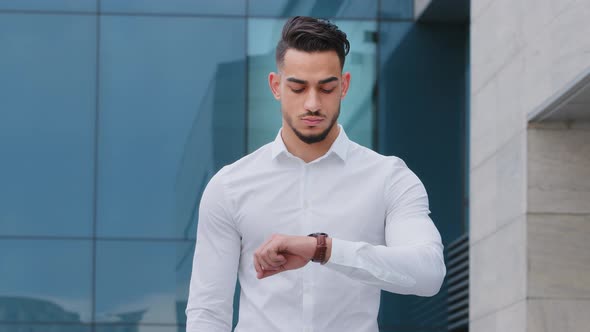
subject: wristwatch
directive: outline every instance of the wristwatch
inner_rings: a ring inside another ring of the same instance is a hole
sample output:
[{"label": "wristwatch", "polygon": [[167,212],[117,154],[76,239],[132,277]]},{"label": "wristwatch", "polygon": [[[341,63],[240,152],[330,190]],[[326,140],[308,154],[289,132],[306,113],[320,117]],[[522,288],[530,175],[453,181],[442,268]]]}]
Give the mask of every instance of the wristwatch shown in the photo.
[{"label": "wristwatch", "polygon": [[314,256],[313,256],[311,261],[314,262],[318,262],[322,264],[322,265],[326,263],[326,258],[327,244],[326,239],[329,235],[325,233],[313,233],[308,235],[308,236],[317,238],[317,244]]}]

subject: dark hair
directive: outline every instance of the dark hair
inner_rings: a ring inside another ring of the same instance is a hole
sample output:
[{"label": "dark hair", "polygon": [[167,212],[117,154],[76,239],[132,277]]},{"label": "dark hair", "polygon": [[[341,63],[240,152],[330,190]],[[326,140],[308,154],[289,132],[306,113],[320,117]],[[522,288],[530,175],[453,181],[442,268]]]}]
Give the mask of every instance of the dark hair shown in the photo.
[{"label": "dark hair", "polygon": [[335,51],[340,59],[341,68],[344,68],[345,57],[348,53],[350,48],[350,44],[345,33],[340,30],[337,26],[327,20],[312,18],[313,17],[298,16],[288,19],[283,28],[281,38],[276,47],[276,60],[277,66],[282,66],[286,51],[291,48],[301,51],[308,52]]}]

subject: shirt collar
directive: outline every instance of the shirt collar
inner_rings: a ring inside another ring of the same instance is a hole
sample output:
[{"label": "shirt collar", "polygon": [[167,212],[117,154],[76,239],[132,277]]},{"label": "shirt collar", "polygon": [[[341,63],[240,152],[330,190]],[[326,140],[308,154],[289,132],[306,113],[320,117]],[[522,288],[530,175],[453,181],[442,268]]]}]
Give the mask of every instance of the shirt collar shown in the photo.
[{"label": "shirt collar", "polygon": [[[337,155],[342,161],[346,161],[350,141],[343,128],[342,125],[338,124],[340,129],[337,137],[330,148],[322,158],[331,154]],[[283,153],[290,154],[287,149],[281,136],[282,127],[278,133],[272,145],[272,159],[274,159],[278,156]]]}]

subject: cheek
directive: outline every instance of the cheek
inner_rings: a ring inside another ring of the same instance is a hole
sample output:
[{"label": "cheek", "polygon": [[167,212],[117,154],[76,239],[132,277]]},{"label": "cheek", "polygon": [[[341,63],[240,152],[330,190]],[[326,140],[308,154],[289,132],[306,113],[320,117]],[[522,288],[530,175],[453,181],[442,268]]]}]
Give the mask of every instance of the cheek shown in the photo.
[{"label": "cheek", "polygon": [[300,104],[297,100],[296,98],[284,96],[286,97],[282,98],[281,99],[281,109],[283,114],[288,115],[294,115],[298,113],[301,109],[301,105]]},{"label": "cheek", "polygon": [[281,100],[282,104],[284,107],[295,108],[299,105],[302,104],[304,99],[299,95],[293,93],[289,91],[285,94]]},{"label": "cheek", "polygon": [[338,107],[338,106],[341,101],[340,92],[338,92],[334,91],[334,92],[330,94],[325,96],[322,101],[323,102],[322,104],[329,107]]}]

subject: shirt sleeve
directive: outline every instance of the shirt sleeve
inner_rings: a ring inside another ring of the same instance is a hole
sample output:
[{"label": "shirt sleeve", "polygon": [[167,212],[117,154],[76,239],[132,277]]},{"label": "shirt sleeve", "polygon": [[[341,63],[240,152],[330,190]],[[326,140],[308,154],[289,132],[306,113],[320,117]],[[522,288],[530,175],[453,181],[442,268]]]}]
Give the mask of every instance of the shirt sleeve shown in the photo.
[{"label": "shirt sleeve", "polygon": [[428,197],[425,189],[418,177],[404,165],[400,159],[401,166],[396,167],[386,186],[385,196],[387,207],[385,226],[385,239],[386,245],[373,245],[363,242],[356,242],[333,238],[331,256],[325,266],[342,273],[358,281],[375,286],[392,293],[417,295],[422,296],[432,296],[438,293],[446,273],[443,255],[443,247],[439,233],[429,216]]},{"label": "shirt sleeve", "polygon": [[219,173],[211,179],[204,192],[200,204],[196,243],[188,301],[186,311],[187,319],[186,332],[229,332],[232,328],[233,300],[238,268],[241,242],[239,234],[228,210],[229,206],[224,187],[220,174]]}]

